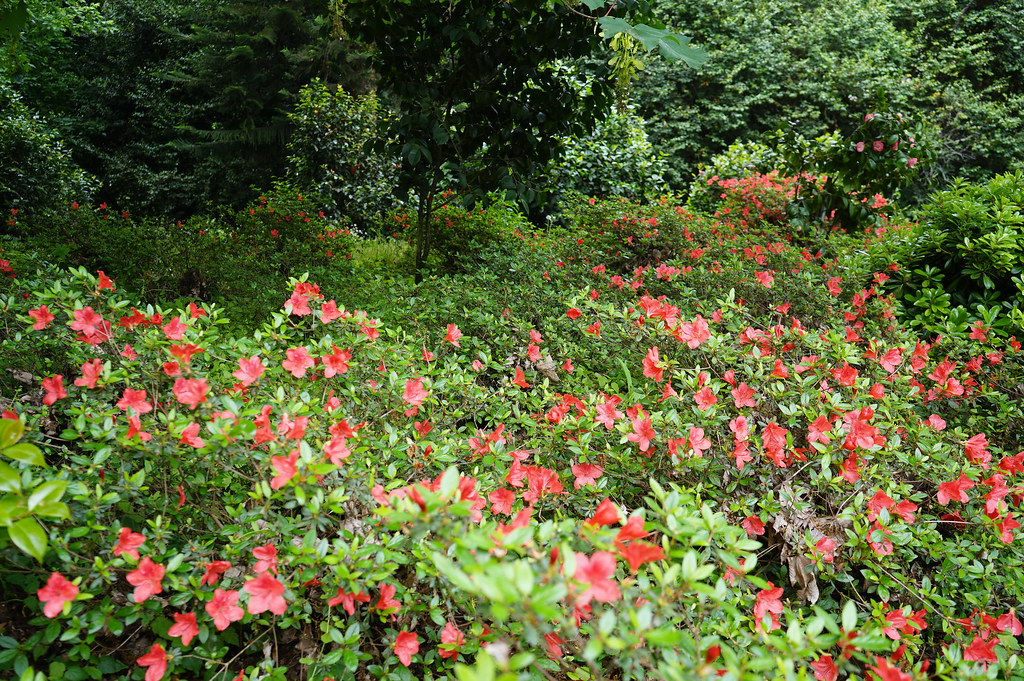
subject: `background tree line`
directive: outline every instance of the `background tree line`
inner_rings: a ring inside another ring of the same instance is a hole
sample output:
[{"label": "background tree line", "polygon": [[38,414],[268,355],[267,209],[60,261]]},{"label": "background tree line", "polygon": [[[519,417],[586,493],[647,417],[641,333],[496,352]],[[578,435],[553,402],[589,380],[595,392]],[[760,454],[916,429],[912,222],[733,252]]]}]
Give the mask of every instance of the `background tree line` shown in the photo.
[{"label": "background tree line", "polygon": [[[1013,159],[1024,157],[1024,55],[1019,51],[1024,0],[998,2],[879,0],[871,2],[804,0],[738,0],[725,6],[707,0],[685,3],[662,0],[652,10],[693,37],[711,56],[699,72],[652,60],[631,91],[632,112],[614,112],[605,90],[591,92],[539,71],[516,76],[537,83],[536,88],[513,92],[515,98],[577,99],[587,123],[571,132],[536,118],[546,105],[527,103],[513,120],[554,144],[534,145],[540,162],[517,168],[514,180],[487,163],[462,162],[458,171],[479,193],[512,188],[539,219],[562,188],[623,193],[686,188],[698,166],[735,141],[760,137],[782,127],[810,136],[853,126],[864,110],[881,99],[929,125],[940,148],[924,179],[941,184],[953,176],[980,178],[1015,168]],[[4,203],[39,204],[39,200],[95,189],[94,199],[143,213],[185,217],[218,205],[241,206],[290,170],[288,159],[316,154],[316,149],[294,147],[301,88],[315,80],[357,95],[376,90],[375,72],[366,58],[372,30],[351,38],[343,26],[368,20],[360,2],[343,11],[330,0],[165,2],[110,0],[102,3],[65,3],[60,10],[29,2],[32,18],[17,41],[10,39],[0,89]],[[604,84],[608,69],[605,58],[583,59],[592,45],[552,44],[532,46],[569,58],[573,78]],[[404,86],[381,89],[372,116],[413,108],[411,95],[442,96],[439,83],[409,79]],[[484,101],[465,114],[463,133],[476,135],[499,118]],[[563,151],[588,173],[567,174],[554,153]],[[349,119],[347,124],[375,135],[376,123]],[[510,130],[503,141],[520,147],[527,138]],[[612,119],[593,134],[591,124],[611,111]],[[509,61],[516,51],[481,50]],[[490,127],[489,148],[502,138]]]}]

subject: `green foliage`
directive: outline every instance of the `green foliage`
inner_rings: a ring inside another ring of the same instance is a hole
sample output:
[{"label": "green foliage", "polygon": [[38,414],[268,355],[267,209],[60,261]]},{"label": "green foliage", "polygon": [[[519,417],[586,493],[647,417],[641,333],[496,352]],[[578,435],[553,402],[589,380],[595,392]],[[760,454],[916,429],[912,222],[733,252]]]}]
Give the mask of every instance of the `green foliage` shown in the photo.
[{"label": "green foliage", "polygon": [[344,261],[350,254],[352,236],[347,228],[327,224],[315,205],[295,189],[283,184],[240,210],[197,216],[181,223],[161,218],[137,218],[128,213],[111,210],[106,206],[81,205],[33,218],[20,225],[52,263],[86,267],[93,271],[102,270],[117,280],[129,282],[130,289],[147,301],[160,300],[225,298],[234,301],[235,311],[243,319],[261,320],[275,304],[269,283],[293,272],[338,260]]},{"label": "green foliage", "polygon": [[59,40],[26,41],[23,49],[32,66],[16,85],[31,107],[45,114],[81,166],[104,181],[98,199],[150,215],[163,215],[175,220],[211,210],[211,204],[241,208],[257,194],[250,186],[265,187],[285,170],[290,126],[288,115],[298,100],[299,89],[317,75],[353,88],[364,80],[360,52],[335,35],[327,1],[269,3],[244,1],[227,3],[142,0],[110,0],[95,9],[105,24],[105,29],[67,35]]},{"label": "green foliage", "polygon": [[687,27],[709,52],[708,63],[697,73],[652,65],[635,89],[640,114],[649,121],[652,142],[670,156],[669,184],[677,188],[688,184],[695,168],[735,141],[754,139],[782,128],[810,138],[839,129],[845,131],[873,105],[877,92],[912,119],[931,122],[939,128],[935,163],[924,172],[942,182],[956,175],[981,175],[1013,168],[1024,155],[1020,102],[1024,64],[1017,48],[1024,5],[1020,0],[975,6],[961,0],[800,2],[793,0],[739,0],[728,5],[705,1],[661,3],[660,8],[669,23]]},{"label": "green foliage", "polygon": [[46,113],[79,164],[104,182],[98,199],[154,215],[172,216],[176,220],[196,211],[217,195],[212,178],[199,172],[200,158],[172,144],[181,137],[181,129],[203,105],[190,95],[182,83],[166,79],[167,72],[179,70],[193,48],[181,36],[187,31],[195,8],[194,3],[111,0],[102,4],[102,15],[111,28],[58,42],[26,43],[25,50],[33,65],[18,86],[32,106]]},{"label": "green foliage", "polygon": [[924,126],[916,125],[903,114],[886,108],[865,113],[862,123],[846,135],[833,134],[808,141],[791,132],[781,134],[777,147],[783,169],[801,180],[789,209],[798,230],[827,231],[839,228],[850,229],[879,224],[890,209],[886,208],[918,175],[920,167],[932,161],[931,142],[926,136],[923,140]]},{"label": "green foliage", "polygon": [[358,95],[315,81],[300,91],[295,109],[289,116],[293,129],[288,144],[288,176],[293,183],[305,188],[325,202],[325,211],[348,218],[364,233],[379,233],[384,223],[386,215],[396,209],[396,160],[368,150],[390,123],[375,94]]},{"label": "green foliage", "polygon": [[638,200],[665,190],[663,178],[666,168],[663,156],[649,141],[645,128],[645,123],[630,106],[624,110],[615,109],[599,122],[590,134],[561,140],[560,144],[564,149],[562,155],[552,164],[548,181],[561,192],[576,192],[587,196],[606,198],[613,195]]},{"label": "green foliage", "polygon": [[97,180],[86,173],[73,162],[63,142],[39,115],[33,113],[20,97],[10,86],[0,83],[0,209],[45,210],[66,206],[73,201],[88,200],[97,187]]},{"label": "green foliage", "polygon": [[355,242],[352,255],[353,269],[370,272],[387,273],[393,275],[412,270],[412,251],[410,245],[407,241],[390,237],[380,237],[372,239],[362,239]]},{"label": "green foliage", "polygon": [[[379,150],[400,157],[399,188],[417,194],[416,269],[429,258],[431,248],[429,222],[437,192],[442,186],[480,196],[499,190],[529,206],[539,197],[527,184],[560,151],[556,139],[590,130],[599,112],[606,111],[611,99],[611,82],[598,78],[587,97],[573,97],[573,87],[548,66],[557,60],[587,57],[601,41],[594,22],[599,19],[559,3],[544,5],[514,0],[497,4],[480,0],[457,0],[441,13],[432,1],[359,0],[345,4],[344,29],[355,40],[374,47],[370,62],[382,94],[395,103],[395,118],[378,144]],[[656,48],[673,60],[693,56],[674,34],[657,26],[634,26],[627,21],[648,18],[650,6],[645,3],[626,3],[626,16],[601,18],[604,34],[610,39],[631,31],[650,49]],[[592,12],[606,3],[586,3]]]},{"label": "green foliage", "polygon": [[45,479],[32,469],[39,467],[45,468],[46,464],[42,451],[34,444],[20,441],[24,433],[24,426],[18,419],[6,418],[0,419],[0,455],[8,460],[24,464],[24,475],[7,463],[0,461],[0,521],[0,527],[6,528],[7,536],[0,535],[0,551],[4,548],[5,538],[26,554],[33,557],[41,564],[47,549],[48,537],[36,517],[51,520],[69,520],[69,512],[67,504],[61,501],[67,488],[67,481],[62,479]]},{"label": "green foliage", "polygon": [[207,177],[216,180],[218,203],[239,206],[251,198],[251,185],[264,186],[268,178],[282,174],[286,168],[287,145],[293,123],[289,116],[299,99],[299,90],[315,77],[336,80],[345,61],[334,57],[342,48],[329,18],[329,0],[304,0],[270,3],[253,0],[234,0],[200,7],[186,41],[194,52],[172,76],[186,84],[190,98],[200,105],[185,126],[187,149],[201,157]]},{"label": "green foliage", "polygon": [[[479,268],[485,259],[501,259],[509,254],[509,247],[531,226],[511,202],[495,199],[476,208],[465,208],[454,194],[448,192],[439,197],[445,202],[432,213],[430,223],[430,237],[432,245],[432,254],[426,265],[441,272],[450,274],[471,272]],[[408,240],[411,244],[415,239],[414,222],[408,215],[401,213],[394,218],[397,224],[403,225]]]},{"label": "green foliage", "polygon": [[25,47],[29,46],[29,52],[66,42],[74,37],[105,32],[111,30],[111,22],[102,15],[100,4],[91,0],[68,0],[58,3],[41,0],[1,0],[0,5],[0,38],[5,39],[5,58],[0,61],[0,84],[8,79],[17,80],[34,67]]},{"label": "green foliage", "polygon": [[983,327],[1019,334],[1024,333],[1024,309],[1020,304],[1024,291],[1024,175],[1019,173],[996,176],[987,183],[973,184],[958,180],[947,190],[936,193],[921,209],[920,222],[897,254],[904,266],[899,276],[897,292],[912,312],[914,323],[937,332],[966,332],[969,324],[981,321]]}]

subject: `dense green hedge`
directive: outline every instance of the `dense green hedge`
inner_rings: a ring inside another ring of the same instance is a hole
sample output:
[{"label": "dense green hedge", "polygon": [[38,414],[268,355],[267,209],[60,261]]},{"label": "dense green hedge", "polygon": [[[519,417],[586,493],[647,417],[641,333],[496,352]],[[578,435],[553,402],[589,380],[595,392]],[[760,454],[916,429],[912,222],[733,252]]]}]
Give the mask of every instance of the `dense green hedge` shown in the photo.
[{"label": "dense green hedge", "polygon": [[793,129],[808,137],[855,126],[881,95],[898,110],[935,126],[941,142],[936,165],[929,171],[940,182],[955,176],[977,177],[1018,167],[1024,157],[1024,126],[1020,116],[1024,101],[1024,59],[1019,48],[1024,17],[1024,1],[972,3],[965,0],[884,0],[868,3],[855,1],[743,0],[724,4],[702,0],[687,2],[661,1],[661,11],[709,50],[710,60],[696,73],[653,62],[635,92],[641,115],[648,119],[652,142],[670,155],[671,171],[668,178],[675,187],[685,186],[698,164],[738,139],[753,138],[778,128]]}]

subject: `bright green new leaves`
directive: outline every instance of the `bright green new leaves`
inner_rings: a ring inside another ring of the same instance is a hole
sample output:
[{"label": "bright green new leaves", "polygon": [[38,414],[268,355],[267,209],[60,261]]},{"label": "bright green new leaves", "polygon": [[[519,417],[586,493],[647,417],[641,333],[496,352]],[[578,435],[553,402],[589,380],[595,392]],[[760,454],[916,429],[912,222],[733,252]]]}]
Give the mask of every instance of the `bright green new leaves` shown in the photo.
[{"label": "bright green new leaves", "polygon": [[668,61],[673,62],[681,60],[691,68],[698,69],[707,59],[707,55],[703,50],[689,45],[691,38],[670,30],[662,26],[653,26],[641,23],[634,25],[618,17],[603,17],[597,20],[605,36],[610,39],[622,33],[627,34],[639,41],[648,52],[656,50]]},{"label": "bright green new leaves", "polygon": [[41,562],[46,551],[47,545],[47,536],[35,519],[31,517],[26,517],[9,526],[10,539],[24,552],[34,557]]},{"label": "bright green new leaves", "polygon": [[[30,476],[23,480],[22,472],[0,460],[0,492],[6,492],[0,499],[0,526],[7,528],[11,541],[21,550],[41,562],[46,552],[48,541],[46,533],[37,520],[36,516],[55,519],[65,519],[69,517],[68,507],[61,500],[67,488],[67,481],[58,479],[42,482]],[[8,459],[32,466],[47,467],[41,449],[32,444],[19,442],[25,431],[23,423],[15,419],[1,419],[0,424],[0,453]]]}]

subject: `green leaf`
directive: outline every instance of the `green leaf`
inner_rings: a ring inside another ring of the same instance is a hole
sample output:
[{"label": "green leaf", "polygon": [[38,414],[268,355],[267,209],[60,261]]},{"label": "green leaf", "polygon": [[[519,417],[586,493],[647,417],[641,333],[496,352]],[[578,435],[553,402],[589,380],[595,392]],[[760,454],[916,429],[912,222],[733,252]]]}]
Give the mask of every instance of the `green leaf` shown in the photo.
[{"label": "green leaf", "polygon": [[18,419],[0,419],[0,449],[4,449],[13,445],[19,441],[24,432],[24,426]]},{"label": "green leaf", "polygon": [[636,24],[629,33],[639,40],[643,45],[646,50],[650,51],[656,48],[660,42],[668,36],[672,35],[672,32],[662,28],[661,29],[644,24]]},{"label": "green leaf", "polygon": [[842,616],[841,620],[843,629],[848,632],[856,630],[857,620],[856,604],[852,601],[848,601],[844,607],[842,612]]},{"label": "green leaf", "polygon": [[59,501],[65,492],[67,487],[67,481],[63,480],[52,480],[39,485],[28,498],[28,509],[31,511],[41,504],[51,504]]},{"label": "green leaf", "polygon": [[659,51],[665,59],[672,62],[681,60],[691,68],[697,69],[707,61],[708,57],[703,50],[687,45],[690,39],[673,33],[659,41],[658,46]]},{"label": "green leaf", "polygon": [[12,492],[20,490],[20,476],[17,471],[5,463],[0,462],[0,491]]},{"label": "green leaf", "polygon": [[43,503],[38,505],[34,510],[35,516],[59,519],[68,519],[70,515],[67,504],[59,501],[54,503]]},{"label": "green leaf", "polygon": [[11,539],[23,552],[34,557],[41,563],[46,552],[47,546],[47,536],[36,520],[31,517],[22,519],[10,526],[9,531]]},{"label": "green leaf", "polygon": [[14,519],[25,514],[25,508],[23,498],[13,495],[5,495],[0,501],[0,526],[6,527],[11,525]]},{"label": "green leaf", "polygon": [[21,443],[5,448],[2,453],[11,459],[43,467],[47,467],[41,450],[34,445],[27,443]]},{"label": "green leaf", "polygon": [[620,33],[626,32],[633,35],[631,24],[618,17],[600,17],[597,21],[600,26],[605,37],[609,39]]},{"label": "green leaf", "polygon": [[606,4],[605,0],[583,0],[583,3],[589,10],[593,11]]}]

